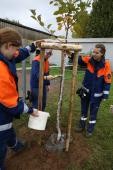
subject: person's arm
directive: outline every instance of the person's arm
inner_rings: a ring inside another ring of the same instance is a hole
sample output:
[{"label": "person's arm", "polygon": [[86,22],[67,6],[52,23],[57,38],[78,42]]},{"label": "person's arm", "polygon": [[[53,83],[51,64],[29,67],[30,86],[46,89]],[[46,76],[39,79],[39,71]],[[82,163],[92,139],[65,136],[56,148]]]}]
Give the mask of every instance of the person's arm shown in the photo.
[{"label": "person's arm", "polygon": [[12,76],[11,78],[10,75],[9,71],[5,65],[1,63],[0,66],[2,71],[0,73],[0,106],[2,109],[6,114],[10,114],[15,117],[16,116],[18,116],[24,112],[27,113],[32,113],[33,111],[33,109],[31,108],[27,108],[25,103],[21,100],[22,101],[18,101],[18,93],[16,88],[15,81]]},{"label": "person's arm", "polygon": [[30,54],[30,53],[35,52],[36,48],[34,44],[33,43],[29,46],[24,47],[26,48],[20,48],[18,52],[17,51],[17,56],[15,56],[15,62],[18,63],[22,61],[31,55]]},{"label": "person's arm", "polygon": [[40,68],[40,62],[39,62],[35,60],[35,61],[32,62],[32,66],[31,73],[33,75],[38,79],[36,80],[39,80]]},{"label": "person's arm", "polygon": [[50,79],[51,81],[50,76],[52,75],[49,75],[49,72],[45,74],[44,75],[45,84],[48,86],[50,85]]},{"label": "person's arm", "polygon": [[110,69],[110,64],[108,61],[105,65],[105,69],[104,80],[104,84],[103,95],[103,99],[107,99],[109,95],[110,88],[112,79],[111,68]]},{"label": "person's arm", "polygon": [[82,56],[80,55],[78,59],[78,64],[81,66],[87,66],[87,64],[89,61],[90,57],[88,56]]},{"label": "person's arm", "polygon": [[22,100],[18,102],[16,106],[10,107],[7,106],[9,105],[5,106],[5,104],[3,105],[4,104],[0,104],[0,106],[5,113],[8,114],[12,115],[14,117],[19,116],[23,113],[27,113],[32,114],[33,112],[33,108],[31,107],[30,109]]}]

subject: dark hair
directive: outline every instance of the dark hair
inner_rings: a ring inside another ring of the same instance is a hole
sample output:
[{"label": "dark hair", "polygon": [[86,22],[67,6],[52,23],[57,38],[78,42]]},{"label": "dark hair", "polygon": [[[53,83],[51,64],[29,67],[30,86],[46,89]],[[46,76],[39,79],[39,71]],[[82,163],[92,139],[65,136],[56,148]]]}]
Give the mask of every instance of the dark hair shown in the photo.
[{"label": "dark hair", "polygon": [[52,55],[52,50],[50,50],[45,53],[48,55]]},{"label": "dark hair", "polygon": [[36,55],[39,55],[40,54],[40,50],[38,49],[36,49]]},{"label": "dark hair", "polygon": [[10,43],[9,42],[13,44],[11,45],[18,47],[22,45],[22,39],[19,33],[13,29],[11,28],[6,28],[8,27],[0,29],[0,46],[6,43]]},{"label": "dark hair", "polygon": [[104,56],[106,52],[106,49],[104,45],[100,43],[95,45],[96,48],[100,48],[100,51],[103,55]]}]

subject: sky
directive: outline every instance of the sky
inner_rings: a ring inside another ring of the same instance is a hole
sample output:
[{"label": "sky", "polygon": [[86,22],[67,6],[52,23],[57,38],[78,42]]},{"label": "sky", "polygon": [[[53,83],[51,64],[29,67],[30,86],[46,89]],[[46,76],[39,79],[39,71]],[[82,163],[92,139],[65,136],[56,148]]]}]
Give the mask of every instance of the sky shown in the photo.
[{"label": "sky", "polygon": [[30,9],[36,9],[38,13],[42,15],[44,19],[45,23],[47,23],[47,25],[51,23],[53,24],[53,29],[56,29],[57,23],[56,25],[56,20],[54,15],[52,15],[54,10],[56,8],[51,5],[49,5],[49,0],[17,0],[0,0],[0,18],[9,18],[10,20],[14,20],[13,19],[18,21],[22,24],[26,26],[27,26],[40,30],[44,31],[44,29],[34,20],[30,17],[31,15]]},{"label": "sky", "polygon": [[[16,0],[0,0],[0,18],[4,18],[2,19],[9,18],[11,20],[15,20],[20,22],[22,24],[29,27],[37,29],[43,31],[45,31],[35,20],[30,17],[32,15],[30,11],[30,9],[37,9],[35,10],[39,13],[37,14],[41,14],[44,19],[44,23],[48,24],[52,24],[54,26],[50,27],[54,30],[58,29],[57,28],[57,25],[55,16],[53,14],[54,11],[56,10],[54,6],[53,5],[49,5],[50,0]],[[65,35],[65,31],[63,29],[62,31],[58,31],[54,34],[59,35]],[[71,39],[71,34],[69,36]]]}]

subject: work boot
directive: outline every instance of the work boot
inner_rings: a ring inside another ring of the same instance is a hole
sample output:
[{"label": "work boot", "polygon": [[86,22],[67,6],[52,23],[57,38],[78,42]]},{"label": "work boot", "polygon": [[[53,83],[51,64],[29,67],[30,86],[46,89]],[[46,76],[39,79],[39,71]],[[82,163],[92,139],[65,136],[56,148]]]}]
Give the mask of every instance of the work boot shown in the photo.
[{"label": "work boot", "polygon": [[86,138],[88,138],[92,137],[92,133],[87,131],[86,130],[86,135],[85,133]]},{"label": "work boot", "polygon": [[81,132],[85,130],[85,129],[86,128],[81,126],[80,121],[79,123],[75,128],[76,133],[77,132]]},{"label": "work boot", "polygon": [[14,152],[18,153],[26,149],[27,147],[27,142],[25,141],[19,141],[18,139],[16,146],[13,148],[12,148]]}]

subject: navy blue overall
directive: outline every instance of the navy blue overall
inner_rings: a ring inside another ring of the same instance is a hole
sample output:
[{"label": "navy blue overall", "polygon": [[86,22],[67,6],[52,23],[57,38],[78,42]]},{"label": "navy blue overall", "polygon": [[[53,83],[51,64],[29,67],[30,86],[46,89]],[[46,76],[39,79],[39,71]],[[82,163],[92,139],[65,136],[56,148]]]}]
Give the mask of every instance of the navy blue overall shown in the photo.
[{"label": "navy blue overall", "polygon": [[14,151],[18,151],[22,145],[22,143],[18,140],[17,140],[15,132],[13,128],[13,123],[12,123],[14,118],[20,117],[20,114],[22,114],[24,110],[24,103],[21,99],[19,102],[18,91],[18,84],[17,86],[18,80],[16,70],[16,63],[20,62],[29,56],[29,52],[27,48],[23,48],[19,50],[19,56],[10,60],[9,60],[4,56],[0,53],[0,66],[1,70],[0,75],[0,170],[5,170],[4,163],[7,151],[7,147],[9,147],[13,149]]},{"label": "navy blue overall", "polygon": [[86,121],[88,117],[88,109],[90,105],[90,114],[89,121],[87,129],[88,132],[91,133],[93,132],[95,124],[96,124],[97,113],[102,99],[107,99],[109,94],[110,87],[111,81],[111,72],[110,65],[109,61],[102,58],[102,60],[98,62],[93,59],[92,57],[87,56],[81,57],[80,55],[78,62],[79,65],[86,66],[86,70],[83,82],[82,84],[84,88],[88,91],[89,94],[88,97],[81,99],[81,114],[80,123],[83,128],[85,128],[86,124]]},{"label": "navy blue overall", "polygon": [[[39,79],[40,63],[40,55],[39,55],[37,56],[36,56],[32,63],[31,75],[30,80],[30,87],[32,95],[32,107],[34,108],[38,108],[38,101],[39,85]],[[43,85],[43,92],[42,107],[42,111],[44,111],[46,106],[47,94],[47,86],[50,85],[50,81],[48,80],[44,80]],[[44,76],[50,75],[49,74],[49,64],[47,60],[45,60],[44,63]]]}]

